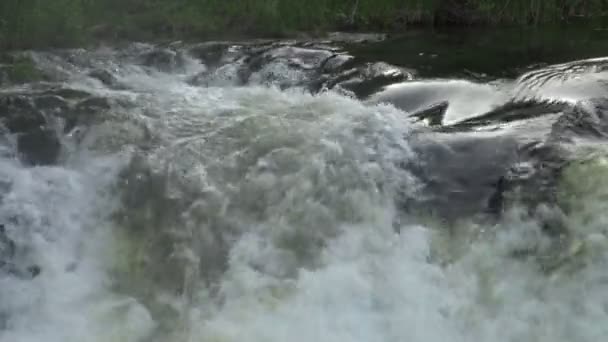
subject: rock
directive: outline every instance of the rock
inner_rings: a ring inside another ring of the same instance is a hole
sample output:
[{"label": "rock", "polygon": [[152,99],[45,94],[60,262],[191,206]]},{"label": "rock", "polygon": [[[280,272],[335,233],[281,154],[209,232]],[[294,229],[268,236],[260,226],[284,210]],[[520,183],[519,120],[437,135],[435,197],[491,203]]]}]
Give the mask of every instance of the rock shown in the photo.
[{"label": "rock", "polygon": [[42,271],[39,265],[30,265],[23,269],[17,264],[15,259],[17,255],[17,245],[8,235],[6,228],[3,224],[0,224],[0,272],[23,279],[32,279],[38,276]]},{"label": "rock", "polygon": [[89,76],[98,80],[105,85],[109,87],[117,87],[119,84],[118,80],[109,71],[101,69],[97,69],[92,71],[88,74]]},{"label": "rock", "polygon": [[209,42],[205,43],[201,43],[189,48],[188,53],[192,56],[198,59],[202,62],[208,67],[212,68],[224,63],[230,62],[234,60],[234,51],[230,51],[230,44],[225,42]]},{"label": "rock", "polygon": [[411,114],[410,113],[410,117],[425,121],[428,125],[433,126],[441,126],[447,109],[449,105],[449,101],[443,101],[438,103],[430,105],[429,107],[423,108]]},{"label": "rock", "polygon": [[516,139],[507,135],[502,137],[477,135],[472,133],[433,134],[428,132],[422,134],[416,138],[412,145],[417,155],[416,165],[409,165],[410,170],[424,183],[420,201],[410,208],[417,212],[427,213],[430,209],[432,215],[449,221],[453,221],[483,213],[491,213],[495,215],[502,210],[502,192],[505,185],[505,176],[510,168],[517,160],[518,143]]},{"label": "rock", "polygon": [[553,114],[562,113],[567,109],[571,107],[570,103],[565,103],[553,101],[544,101],[527,100],[523,101],[511,101],[499,106],[484,114],[461,121],[452,125],[461,127],[489,125],[498,122],[504,123]]},{"label": "rock", "polygon": [[387,34],[381,33],[363,33],[341,32],[333,32],[328,34],[328,39],[334,42],[338,42],[355,43],[359,44],[364,43],[368,43],[381,42],[387,38]]},{"label": "rock", "polygon": [[92,96],[79,102],[72,108],[61,113],[59,116],[65,120],[64,132],[68,132],[78,125],[90,123],[102,114],[111,109],[112,105],[109,99],[101,97],[96,97]]},{"label": "rock", "polygon": [[9,131],[13,133],[17,133],[29,131],[45,125],[46,124],[46,120],[43,114],[37,110],[31,98],[26,95],[8,95],[4,96],[0,96],[0,118]]},{"label": "rock", "polygon": [[59,157],[61,149],[61,143],[55,131],[48,128],[39,128],[20,134],[17,139],[17,147],[22,161],[26,164],[35,166],[42,165],[50,165],[56,163]]},{"label": "rock", "polygon": [[45,92],[47,95],[55,95],[68,100],[76,100],[84,98],[91,96],[92,95],[87,92],[83,91],[69,88],[59,88],[55,89],[49,90]]},{"label": "rock", "polygon": [[577,139],[600,141],[603,143],[608,139],[608,98],[600,98],[582,101],[578,103],[574,107],[570,107],[559,120],[555,123],[552,134],[552,141],[573,142]]},{"label": "rock", "polygon": [[282,47],[275,49],[273,49],[261,55],[252,61],[250,65],[254,66],[259,63],[279,60],[291,67],[293,67],[305,70],[317,70],[322,66],[323,62],[332,57],[334,53],[330,51],[308,48],[293,47],[289,46],[287,47]]},{"label": "rock", "polygon": [[300,87],[315,92],[336,88],[336,90],[346,93],[352,92],[361,97],[367,96],[387,84],[411,79],[414,75],[411,71],[384,63],[368,63],[357,66],[357,60],[334,45],[331,41],[295,42],[284,41],[274,42],[264,41],[242,45],[212,42],[196,45],[188,50],[189,54],[203,61],[208,69],[190,79],[189,84],[202,86],[219,85],[241,85],[251,83],[277,86],[281,88]]},{"label": "rock", "polygon": [[13,240],[10,239],[7,235],[6,229],[4,225],[0,224],[0,269],[2,269],[11,263],[15,255],[16,250],[16,246]]},{"label": "rock", "polygon": [[183,67],[184,63],[183,56],[179,53],[173,50],[169,49],[160,48],[156,48],[151,51],[144,54],[141,58],[143,65],[154,68],[160,71],[169,72]]},{"label": "rock", "polygon": [[107,110],[111,109],[111,103],[109,99],[101,97],[90,97],[78,103],[75,107],[77,111],[90,113],[93,112],[98,112]]},{"label": "rock", "polygon": [[608,140],[608,99],[593,99],[571,105],[564,103],[510,103],[487,114],[446,127],[420,129],[412,143],[420,159],[421,166],[410,166],[425,185],[423,198],[415,210],[434,209],[437,216],[450,221],[484,212],[498,217],[506,210],[515,206],[526,208],[530,217],[542,223],[545,233],[552,236],[567,235],[568,229],[565,224],[547,213],[542,206],[549,206],[551,214],[568,210],[558,191],[564,171],[583,157],[595,151],[605,153]]},{"label": "rock", "polygon": [[188,80],[188,83],[195,86],[238,86],[246,84],[249,80],[250,75],[249,72],[242,61],[237,61],[237,62],[225,65],[214,69],[210,69],[200,73],[192,77]]},{"label": "rock", "polygon": [[62,97],[55,95],[45,95],[39,96],[33,99],[35,107],[39,110],[46,113],[60,113],[65,111],[69,109],[69,104]]},{"label": "rock", "polygon": [[346,54],[335,54],[324,61],[321,67],[321,73],[333,73],[338,72],[346,68],[350,65],[352,65],[355,60],[353,56]]},{"label": "rock", "polygon": [[414,75],[411,71],[382,62],[375,63],[367,63],[354,69],[348,70],[339,75],[327,83],[327,88],[339,87],[351,91],[359,98],[365,98],[377,92],[385,86],[395,83],[413,79]]},{"label": "rock", "polygon": [[245,69],[241,73],[249,82],[276,85],[282,88],[305,86],[311,83],[319,74],[325,61],[333,56],[333,52],[319,49],[290,46],[278,46],[268,48],[259,53],[257,53],[246,59]]},{"label": "rock", "polygon": [[409,113],[415,113],[445,102],[449,103],[441,120],[443,125],[452,125],[470,119],[486,115],[498,107],[504,105],[510,97],[494,85],[463,80],[419,80],[392,84],[383,88],[368,98],[369,103],[388,103]]}]

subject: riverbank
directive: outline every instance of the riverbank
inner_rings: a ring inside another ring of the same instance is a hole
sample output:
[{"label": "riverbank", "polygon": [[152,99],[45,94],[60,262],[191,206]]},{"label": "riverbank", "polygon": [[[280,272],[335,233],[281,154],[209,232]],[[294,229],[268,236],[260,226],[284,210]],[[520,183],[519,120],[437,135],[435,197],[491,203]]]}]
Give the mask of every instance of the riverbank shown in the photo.
[{"label": "riverbank", "polygon": [[264,36],[276,38],[295,36],[299,31],[314,35],[329,31],[377,31],[402,33],[414,27],[533,27],[561,25],[579,25],[596,29],[603,29],[608,6],[604,0],[517,0],[505,1],[423,0],[402,1],[390,0],[315,0],[303,1],[281,0],[234,0],[229,2],[213,0],[196,1],[188,0],[175,1],[107,0],[82,1],[76,0],[65,0],[49,2],[30,0],[5,0],[0,5],[0,50],[76,46],[81,46],[102,40],[142,40],[149,41],[161,39],[224,39],[237,36],[241,37]]}]

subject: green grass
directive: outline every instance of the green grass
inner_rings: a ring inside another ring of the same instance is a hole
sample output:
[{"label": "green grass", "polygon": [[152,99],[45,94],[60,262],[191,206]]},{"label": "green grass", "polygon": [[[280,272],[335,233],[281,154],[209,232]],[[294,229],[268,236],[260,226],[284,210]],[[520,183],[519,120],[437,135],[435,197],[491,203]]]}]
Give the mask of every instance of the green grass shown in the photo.
[{"label": "green grass", "polygon": [[201,38],[228,35],[274,35],[289,34],[297,31],[316,32],[339,29],[400,31],[411,25],[501,25],[534,26],[567,22],[579,22],[601,26],[608,8],[608,0],[305,0],[79,0],[0,0],[0,49],[12,49],[36,47],[80,45],[93,39]]}]

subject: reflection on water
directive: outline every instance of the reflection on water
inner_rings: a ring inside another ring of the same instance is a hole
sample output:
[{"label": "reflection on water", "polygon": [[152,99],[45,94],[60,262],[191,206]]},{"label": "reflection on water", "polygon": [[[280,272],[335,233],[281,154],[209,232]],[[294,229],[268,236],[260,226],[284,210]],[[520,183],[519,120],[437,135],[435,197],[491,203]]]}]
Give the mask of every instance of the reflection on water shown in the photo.
[{"label": "reflection on water", "polygon": [[379,43],[353,47],[356,54],[370,60],[382,60],[397,65],[415,68],[422,77],[463,77],[476,79],[515,78],[523,71],[546,64],[560,63],[580,59],[605,56],[608,49],[608,31],[588,29],[559,29],[504,29],[498,30],[462,29],[414,31],[399,35]]}]

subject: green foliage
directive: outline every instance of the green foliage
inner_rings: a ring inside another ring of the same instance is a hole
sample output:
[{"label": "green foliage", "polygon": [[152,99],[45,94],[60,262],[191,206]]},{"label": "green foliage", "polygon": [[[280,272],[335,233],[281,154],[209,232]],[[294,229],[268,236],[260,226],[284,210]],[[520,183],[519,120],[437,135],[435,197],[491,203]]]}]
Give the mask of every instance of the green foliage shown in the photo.
[{"label": "green foliage", "polygon": [[406,26],[419,24],[434,25],[454,24],[459,25],[542,25],[551,23],[580,21],[601,25],[608,11],[608,0],[305,0],[51,0],[0,0],[0,48],[7,49],[52,46],[79,45],[94,37],[115,39],[194,38],[231,34],[274,35],[298,31],[321,31],[333,29],[372,30],[399,30]]}]

